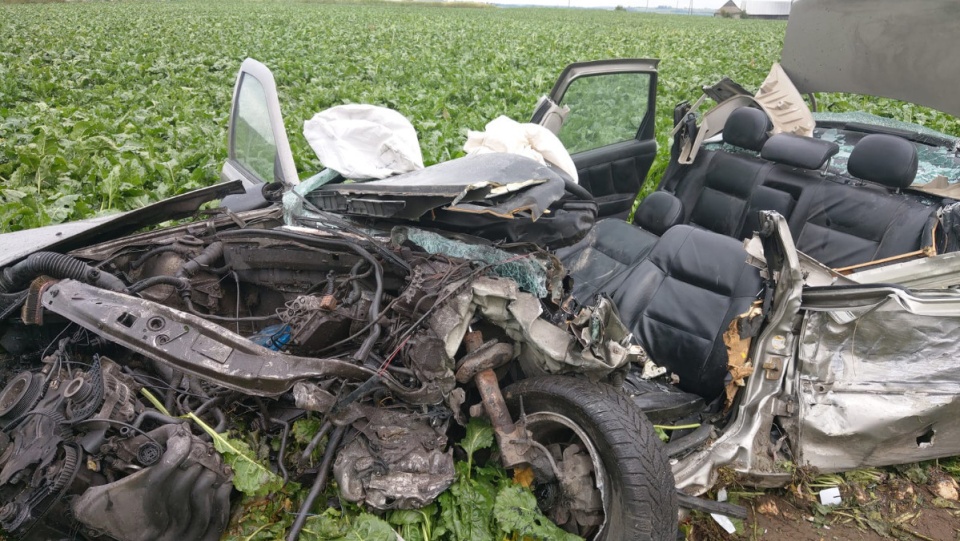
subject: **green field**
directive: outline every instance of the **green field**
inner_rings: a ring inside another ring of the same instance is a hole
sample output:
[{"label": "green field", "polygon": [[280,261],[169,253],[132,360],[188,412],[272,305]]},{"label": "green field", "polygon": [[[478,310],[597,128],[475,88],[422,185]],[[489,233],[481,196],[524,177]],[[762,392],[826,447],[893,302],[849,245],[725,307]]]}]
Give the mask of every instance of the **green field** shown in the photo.
[{"label": "green field", "polygon": [[[529,116],[538,96],[548,92],[561,69],[569,62],[610,57],[657,57],[662,59],[658,106],[661,157],[665,155],[671,110],[680,100],[697,98],[697,88],[728,74],[749,88],[756,87],[780,52],[785,26],[782,22],[716,20],[711,18],[561,9],[450,8],[407,4],[340,4],[297,2],[238,2],[189,0],[176,2],[0,5],[0,211],[0,230],[15,230],[85,217],[102,211],[131,209],[170,195],[216,182],[225,153],[225,134],[232,86],[240,62],[249,55],[272,67],[279,85],[286,123],[299,171],[307,174],[321,167],[301,135],[303,121],[322,109],[347,102],[373,103],[397,109],[414,122],[428,164],[458,156],[467,129],[479,129],[501,113],[522,121]],[[907,120],[926,120],[936,129],[960,133],[956,119],[891,102],[867,101],[869,109]],[[859,107],[862,103],[821,99],[828,107]]]}]

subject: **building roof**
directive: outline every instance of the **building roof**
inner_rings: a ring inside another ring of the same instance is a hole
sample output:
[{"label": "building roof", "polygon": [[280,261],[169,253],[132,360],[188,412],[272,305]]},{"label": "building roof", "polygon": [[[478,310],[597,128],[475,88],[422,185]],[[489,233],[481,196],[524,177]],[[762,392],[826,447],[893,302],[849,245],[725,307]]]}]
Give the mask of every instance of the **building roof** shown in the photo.
[{"label": "building roof", "polygon": [[730,13],[731,14],[742,13],[742,10],[737,6],[733,0],[729,0],[717,10],[718,14],[720,12]]}]

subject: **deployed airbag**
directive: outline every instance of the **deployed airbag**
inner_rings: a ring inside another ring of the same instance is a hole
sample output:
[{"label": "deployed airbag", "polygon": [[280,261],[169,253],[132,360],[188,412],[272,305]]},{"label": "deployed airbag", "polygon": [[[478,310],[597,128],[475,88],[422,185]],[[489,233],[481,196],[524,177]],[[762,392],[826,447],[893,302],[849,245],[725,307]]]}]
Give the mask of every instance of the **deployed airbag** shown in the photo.
[{"label": "deployed airbag", "polygon": [[391,109],[363,104],[350,104],[330,108],[315,115],[304,123],[303,134],[323,165],[339,172],[348,179],[379,179],[424,168],[423,159],[416,132],[411,123],[400,113]]},{"label": "deployed airbag", "polygon": [[522,124],[504,116],[500,116],[487,124],[483,132],[469,131],[467,140],[463,148],[468,155],[484,154],[494,152],[503,152],[520,155],[533,159],[542,164],[552,164],[568,175],[576,182],[578,178],[576,166],[563,144],[551,130],[538,124],[526,123]]}]

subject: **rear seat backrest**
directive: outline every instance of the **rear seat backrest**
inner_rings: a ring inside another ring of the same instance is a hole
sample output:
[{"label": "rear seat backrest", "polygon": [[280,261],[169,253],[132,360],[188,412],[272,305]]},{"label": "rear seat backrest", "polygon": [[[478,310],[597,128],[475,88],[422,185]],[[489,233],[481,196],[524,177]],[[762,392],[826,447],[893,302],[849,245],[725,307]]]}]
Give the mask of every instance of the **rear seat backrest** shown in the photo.
[{"label": "rear seat backrest", "polygon": [[[720,151],[712,160],[707,169],[703,187],[693,204],[689,219],[690,223],[730,237],[738,238],[744,225],[754,190],[773,165],[752,155]],[[723,138],[725,143],[748,150],[760,152],[767,140],[772,124],[766,113],[760,110],[746,107],[732,112],[724,127]]]},{"label": "rear seat backrest", "polygon": [[799,187],[792,189],[783,189],[783,181],[786,175],[794,184],[800,176],[799,186],[818,181],[821,177],[819,170],[823,168],[831,158],[839,152],[839,146],[831,142],[785,133],[772,135],[761,149],[761,158],[774,163],[774,167],[767,171],[761,185],[756,187],[751,195],[750,205],[739,238],[749,237],[759,229],[759,210],[775,211],[789,219],[796,204],[796,198],[793,194],[803,190]]},{"label": "rear seat backrest", "polygon": [[856,144],[848,161],[849,174],[868,182],[863,183],[841,178],[824,178],[815,184],[804,188],[789,223],[799,250],[827,265],[836,268],[857,265],[916,251],[923,246],[935,219],[936,207],[909,195],[892,193],[890,189],[898,190],[912,184],[917,170],[917,150],[913,143],[893,135],[876,134],[866,136]]}]

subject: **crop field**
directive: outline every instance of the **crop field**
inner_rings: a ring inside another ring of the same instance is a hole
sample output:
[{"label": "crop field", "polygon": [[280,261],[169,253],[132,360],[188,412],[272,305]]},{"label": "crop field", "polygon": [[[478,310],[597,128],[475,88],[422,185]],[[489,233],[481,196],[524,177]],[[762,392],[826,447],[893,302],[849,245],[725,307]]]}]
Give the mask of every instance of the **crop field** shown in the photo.
[{"label": "crop field", "polygon": [[[610,57],[661,57],[657,135],[665,158],[672,107],[681,100],[697,98],[699,87],[727,75],[754,89],[779,55],[785,27],[783,22],[715,20],[711,18],[581,10],[449,8],[425,5],[196,1],[175,2],[0,5],[0,230],[15,230],[86,217],[97,213],[135,208],[170,195],[216,182],[225,153],[225,137],[232,87],[240,62],[251,55],[271,67],[278,81],[286,123],[299,171],[309,175],[321,167],[301,135],[302,123],[320,110],[342,103],[371,103],[392,107],[411,119],[418,132],[426,161],[432,164],[458,155],[468,129],[479,129],[501,113],[521,121],[529,117],[537,98],[549,91],[560,70],[569,62]],[[960,132],[956,119],[894,102],[871,100],[842,101],[821,96],[821,105],[835,109],[862,108],[954,133]]]}]

